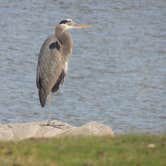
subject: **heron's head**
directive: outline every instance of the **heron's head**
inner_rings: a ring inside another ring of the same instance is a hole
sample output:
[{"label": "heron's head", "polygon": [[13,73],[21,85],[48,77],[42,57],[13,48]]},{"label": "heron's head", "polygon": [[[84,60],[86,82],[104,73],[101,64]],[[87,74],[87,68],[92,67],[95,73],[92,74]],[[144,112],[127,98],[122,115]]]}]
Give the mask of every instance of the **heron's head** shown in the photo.
[{"label": "heron's head", "polygon": [[59,24],[60,27],[65,31],[71,29],[76,29],[89,28],[92,26],[88,25],[78,25],[74,22],[73,21],[72,19],[64,19],[66,20],[62,20]]}]

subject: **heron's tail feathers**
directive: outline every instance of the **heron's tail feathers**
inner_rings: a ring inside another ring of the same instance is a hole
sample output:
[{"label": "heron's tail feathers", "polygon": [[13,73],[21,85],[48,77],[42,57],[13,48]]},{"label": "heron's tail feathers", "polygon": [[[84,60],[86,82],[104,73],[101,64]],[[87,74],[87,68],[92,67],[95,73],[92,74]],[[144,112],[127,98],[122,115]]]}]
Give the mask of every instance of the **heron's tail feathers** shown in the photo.
[{"label": "heron's tail feathers", "polygon": [[39,88],[39,98],[41,106],[44,107],[46,103],[46,100],[47,96],[44,90],[43,89],[42,87],[40,90]]}]

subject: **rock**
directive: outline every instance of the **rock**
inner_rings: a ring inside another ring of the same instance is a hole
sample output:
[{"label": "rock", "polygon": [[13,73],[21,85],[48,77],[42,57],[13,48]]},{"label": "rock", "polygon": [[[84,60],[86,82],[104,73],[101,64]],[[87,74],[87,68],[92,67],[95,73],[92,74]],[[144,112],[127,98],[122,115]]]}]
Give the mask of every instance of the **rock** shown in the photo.
[{"label": "rock", "polygon": [[155,148],[157,146],[154,144],[148,144],[147,147],[150,148]]},{"label": "rock", "polygon": [[82,126],[78,127],[73,127],[67,130],[60,135],[67,136],[93,136],[91,135],[96,136],[112,136],[114,135],[112,129],[109,127],[105,125],[95,122],[90,122]]},{"label": "rock", "polygon": [[114,135],[112,129],[109,127],[105,125],[97,123],[98,122],[91,122],[79,127],[75,127],[70,125],[69,124],[54,120],[48,125],[47,126],[46,122],[33,122],[25,123],[5,124],[1,124],[0,127],[0,140],[2,141],[19,140],[31,138],[47,138],[65,136],[87,136],[92,135],[103,136],[110,135],[108,136],[113,136]]}]

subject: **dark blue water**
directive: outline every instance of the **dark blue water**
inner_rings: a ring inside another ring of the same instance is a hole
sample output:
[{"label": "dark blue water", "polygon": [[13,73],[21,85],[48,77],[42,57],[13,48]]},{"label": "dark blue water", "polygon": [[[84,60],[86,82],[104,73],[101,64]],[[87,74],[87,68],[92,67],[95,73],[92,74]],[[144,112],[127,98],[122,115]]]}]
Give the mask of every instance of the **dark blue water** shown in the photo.
[{"label": "dark blue water", "polygon": [[52,99],[52,105],[51,109],[53,118],[67,122],[75,125],[79,125],[93,120],[110,125],[116,133],[137,132],[166,133],[166,0],[143,0],[139,1],[133,0],[86,1],[80,0],[70,0],[66,1],[56,0],[42,0],[38,1],[34,0],[4,0],[0,0],[0,106],[0,123],[34,121],[40,121],[48,119],[46,113],[47,107],[42,110],[39,104],[37,89],[35,84],[37,57],[41,46],[43,42],[48,36],[54,32],[54,25],[65,18],[72,18],[75,22],[93,25],[93,28],[82,30],[72,30],[74,44],[73,55],[70,62],[68,75],[62,88]]}]

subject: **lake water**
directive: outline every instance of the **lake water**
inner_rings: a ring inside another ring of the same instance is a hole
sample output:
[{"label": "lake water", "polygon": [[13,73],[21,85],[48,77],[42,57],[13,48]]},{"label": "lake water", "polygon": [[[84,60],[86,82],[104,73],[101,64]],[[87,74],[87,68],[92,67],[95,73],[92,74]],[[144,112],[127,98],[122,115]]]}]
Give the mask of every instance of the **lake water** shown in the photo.
[{"label": "lake water", "polygon": [[97,121],[111,126],[116,133],[166,133],[166,0],[106,0],[102,1],[96,0],[70,0],[66,1],[58,0],[42,0],[38,1],[34,0],[0,0],[0,95],[0,123],[17,122],[40,121],[47,120],[47,107],[41,108],[39,104],[37,89],[35,83],[37,58],[40,48],[43,42],[48,36],[54,32],[55,24],[66,18],[72,18],[75,22],[93,25],[93,28],[89,29],[71,31],[74,41],[74,45],[73,54],[69,66],[69,71],[64,84],[59,92],[52,97],[52,104],[51,109],[53,118],[75,125],[80,125],[90,121]]}]

